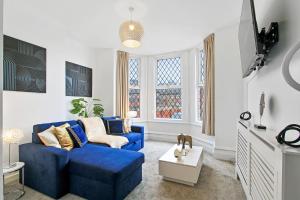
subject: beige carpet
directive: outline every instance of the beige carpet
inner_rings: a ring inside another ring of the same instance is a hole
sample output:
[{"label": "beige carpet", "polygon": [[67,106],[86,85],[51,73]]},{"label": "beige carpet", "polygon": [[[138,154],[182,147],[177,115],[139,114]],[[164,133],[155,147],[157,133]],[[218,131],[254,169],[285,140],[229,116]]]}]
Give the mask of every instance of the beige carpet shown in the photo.
[{"label": "beige carpet", "polygon": [[[244,200],[246,198],[242,190],[240,182],[234,178],[234,166],[232,163],[216,160],[210,154],[205,154],[204,159],[204,163],[197,185],[194,187],[187,186],[162,180],[162,177],[158,175],[158,158],[172,146],[173,144],[161,142],[147,141],[143,150],[145,154],[146,161],[143,167],[143,182],[138,186],[127,196],[126,200],[202,200]],[[50,198],[29,188],[26,187],[26,194],[20,199],[27,200],[49,200]],[[69,194],[60,199],[65,200],[76,200],[83,199],[71,194]],[[15,185],[6,185],[6,191],[12,190]],[[13,199],[12,195],[8,195],[5,199]]]}]

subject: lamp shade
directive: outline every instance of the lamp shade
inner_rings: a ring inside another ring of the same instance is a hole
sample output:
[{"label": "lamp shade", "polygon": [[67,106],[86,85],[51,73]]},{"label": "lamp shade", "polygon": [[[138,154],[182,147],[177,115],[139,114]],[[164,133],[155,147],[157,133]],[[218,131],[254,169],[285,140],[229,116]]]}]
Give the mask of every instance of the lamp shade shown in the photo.
[{"label": "lamp shade", "polygon": [[137,116],[137,112],[135,111],[129,111],[127,115],[129,119],[130,118],[135,118]]},{"label": "lamp shade", "polygon": [[139,22],[130,20],[131,21],[126,21],[122,23],[119,30],[119,34],[122,44],[127,47],[132,48],[136,48],[140,46],[141,44],[141,40],[143,36],[144,32],[144,30],[142,26]]},{"label": "lamp shade", "polygon": [[10,144],[17,143],[21,142],[20,141],[24,136],[23,132],[21,131],[23,130],[13,128],[11,129],[7,129],[3,131],[3,141]]}]

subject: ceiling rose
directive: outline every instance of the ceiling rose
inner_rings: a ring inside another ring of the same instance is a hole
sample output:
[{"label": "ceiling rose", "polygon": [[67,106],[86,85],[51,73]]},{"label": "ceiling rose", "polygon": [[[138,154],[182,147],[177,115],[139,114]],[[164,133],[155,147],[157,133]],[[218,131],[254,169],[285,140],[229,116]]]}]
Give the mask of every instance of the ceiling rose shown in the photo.
[{"label": "ceiling rose", "polygon": [[123,22],[120,26],[119,33],[122,44],[127,47],[132,48],[136,48],[140,46],[141,44],[141,40],[143,36],[144,32],[144,30],[142,26],[139,22],[132,20],[132,14],[134,10],[133,6],[129,8],[130,16],[130,20]]}]

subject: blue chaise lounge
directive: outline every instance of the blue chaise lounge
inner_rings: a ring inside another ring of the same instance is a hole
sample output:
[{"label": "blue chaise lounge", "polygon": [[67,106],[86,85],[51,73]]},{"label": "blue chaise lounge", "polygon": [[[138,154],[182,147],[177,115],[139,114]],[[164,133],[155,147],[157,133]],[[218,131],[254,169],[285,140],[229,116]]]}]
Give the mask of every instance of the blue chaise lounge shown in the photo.
[{"label": "blue chaise lounge", "polygon": [[[111,148],[103,144],[93,144],[89,143],[81,148],[75,148],[70,151],[57,148],[44,146],[36,134],[47,129],[52,125],[59,126],[65,123],[72,125],[78,124],[83,125],[78,121],[68,121],[33,125],[32,143],[22,144],[19,149],[19,157],[20,161],[25,162],[25,185],[30,187],[53,198],[57,199],[68,193],[72,193],[88,199],[107,200],[116,200],[123,199],[142,181],[142,165],[144,161],[144,154],[137,151],[144,147],[144,127],[132,126],[132,132],[124,135],[128,138],[129,142],[120,149]],[[103,118],[104,122],[108,118]]]}]

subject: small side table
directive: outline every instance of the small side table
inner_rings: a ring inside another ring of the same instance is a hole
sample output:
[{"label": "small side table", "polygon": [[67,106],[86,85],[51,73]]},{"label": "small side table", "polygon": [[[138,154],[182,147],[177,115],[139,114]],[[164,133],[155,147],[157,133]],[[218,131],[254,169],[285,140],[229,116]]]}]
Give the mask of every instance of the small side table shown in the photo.
[{"label": "small side table", "polygon": [[4,179],[5,175],[7,175],[11,173],[19,171],[20,175],[21,173],[22,180],[20,181],[22,181],[21,185],[22,183],[22,188],[21,190],[19,189],[21,193],[16,199],[20,199],[25,193],[24,184],[24,169],[25,163],[23,162],[16,162],[14,166],[7,168],[3,168],[3,181],[4,183]]}]

